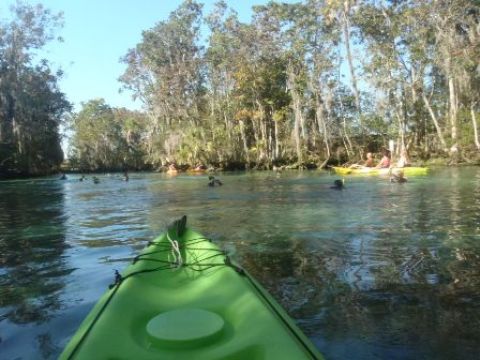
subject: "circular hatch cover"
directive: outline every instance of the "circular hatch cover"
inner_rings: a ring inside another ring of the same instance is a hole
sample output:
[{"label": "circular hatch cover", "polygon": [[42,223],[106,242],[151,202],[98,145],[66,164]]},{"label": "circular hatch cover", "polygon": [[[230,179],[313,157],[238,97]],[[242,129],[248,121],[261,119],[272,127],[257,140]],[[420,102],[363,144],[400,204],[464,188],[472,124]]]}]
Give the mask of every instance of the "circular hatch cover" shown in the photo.
[{"label": "circular hatch cover", "polygon": [[218,314],[205,310],[199,309],[188,308],[184,309],[179,309],[159,314],[150,320],[147,325],[147,333],[155,340],[168,344],[175,345],[194,343],[199,345],[211,339],[221,332],[224,326],[224,320]]}]

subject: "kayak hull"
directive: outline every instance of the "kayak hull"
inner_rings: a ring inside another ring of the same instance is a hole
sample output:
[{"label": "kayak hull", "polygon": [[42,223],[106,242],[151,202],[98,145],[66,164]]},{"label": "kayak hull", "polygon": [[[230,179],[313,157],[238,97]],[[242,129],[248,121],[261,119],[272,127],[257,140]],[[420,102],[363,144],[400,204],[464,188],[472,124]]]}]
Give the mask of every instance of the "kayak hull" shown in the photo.
[{"label": "kayak hull", "polygon": [[332,167],[333,171],[338,175],[352,175],[375,176],[388,176],[391,170],[394,174],[401,172],[406,176],[423,176],[428,175],[429,169],[425,167],[415,167],[393,168],[390,169],[386,168],[382,169],[370,168],[358,168],[360,169],[341,167]]},{"label": "kayak hull", "polygon": [[[60,359],[183,359],[322,359],[320,354],[284,311],[250,275],[232,263],[215,245],[198,233],[186,228],[185,234],[177,238],[179,251],[173,253],[167,234],[160,236],[137,257],[137,261],[126,269],[113,287],[105,293],[81,325],[61,355]],[[176,264],[182,266],[172,267],[173,254],[177,259]]]}]

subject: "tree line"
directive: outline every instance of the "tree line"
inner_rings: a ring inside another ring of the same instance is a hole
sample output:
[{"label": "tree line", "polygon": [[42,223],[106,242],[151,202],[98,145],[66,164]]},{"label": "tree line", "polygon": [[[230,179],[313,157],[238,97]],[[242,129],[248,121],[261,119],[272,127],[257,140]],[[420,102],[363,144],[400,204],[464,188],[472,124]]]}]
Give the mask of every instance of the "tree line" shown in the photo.
[{"label": "tree line", "polygon": [[46,59],[37,59],[37,51],[50,41],[56,40],[55,33],[62,24],[62,15],[53,13],[40,5],[32,6],[19,2],[11,8],[12,17],[10,21],[0,20],[0,178],[10,176],[44,174],[59,166],[63,160],[59,127],[65,115],[72,107],[58,87],[58,81],[62,75],[61,71],[54,72]]},{"label": "tree line", "polygon": [[[187,0],[164,21],[145,31],[141,42],[122,58],[127,68],[120,80],[144,104],[146,109],[143,134],[145,158],[150,164],[179,163],[238,164],[261,167],[284,164],[325,166],[329,161],[357,161],[367,151],[374,151],[394,140],[397,155],[404,149],[417,159],[440,157],[454,163],[477,157],[480,146],[477,125],[480,85],[480,2],[476,0],[418,0],[414,1],[330,0],[308,0],[292,4],[273,2],[254,8],[251,23],[242,23],[235,12],[223,1],[218,2],[210,14],[202,15],[202,4],[192,0]],[[209,34],[200,34],[207,26]]]},{"label": "tree line", "polygon": [[[480,101],[480,2],[476,0],[306,0],[292,4],[273,2],[253,7],[251,22],[240,22],[238,14],[223,1],[216,2],[212,12],[204,14],[202,4],[193,0],[185,0],[169,17],[142,33],[142,40],[121,59],[127,68],[120,78],[121,87],[143,103],[143,111],[112,108],[101,99],[88,101],[77,114],[71,116],[68,123],[72,131],[70,161],[75,168],[86,170],[137,168],[156,168],[171,163],[194,166],[198,164],[220,166],[225,168],[242,167],[268,168],[284,164],[321,167],[333,162],[357,161],[368,151],[376,151],[394,139],[396,155],[404,149],[414,158],[421,160],[440,158],[452,163],[478,161],[480,146],[477,123]],[[31,109],[33,104],[21,102],[19,96],[28,82],[18,80],[25,72],[15,71],[3,54],[0,93],[2,154],[0,166],[38,163],[31,160],[38,154],[25,152],[26,145],[42,127],[34,119],[44,119],[43,129],[58,130],[59,116],[68,108],[56,86],[56,77],[44,67],[30,67],[28,58],[14,64],[23,64],[45,82],[52,96],[37,101],[47,103],[56,99],[57,111],[41,114],[17,111],[13,117],[11,108]],[[4,27],[0,44],[2,53],[9,50],[8,27]],[[58,141],[38,141],[43,152]],[[20,113],[28,127],[19,127]],[[3,156],[5,148],[14,156]]]}]

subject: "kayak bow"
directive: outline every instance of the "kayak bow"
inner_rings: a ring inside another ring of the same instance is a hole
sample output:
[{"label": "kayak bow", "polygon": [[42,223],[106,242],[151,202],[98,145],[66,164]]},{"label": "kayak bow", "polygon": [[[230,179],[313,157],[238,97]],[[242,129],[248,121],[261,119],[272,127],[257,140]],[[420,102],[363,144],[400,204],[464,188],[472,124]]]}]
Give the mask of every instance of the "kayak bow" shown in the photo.
[{"label": "kayak bow", "polygon": [[117,273],[116,280],[91,311],[61,354],[60,359],[270,359],[322,359],[321,355],[281,307],[247,272],[230,261],[229,257],[208,239],[184,226],[187,218],[183,217],[147,247],[121,275]]}]

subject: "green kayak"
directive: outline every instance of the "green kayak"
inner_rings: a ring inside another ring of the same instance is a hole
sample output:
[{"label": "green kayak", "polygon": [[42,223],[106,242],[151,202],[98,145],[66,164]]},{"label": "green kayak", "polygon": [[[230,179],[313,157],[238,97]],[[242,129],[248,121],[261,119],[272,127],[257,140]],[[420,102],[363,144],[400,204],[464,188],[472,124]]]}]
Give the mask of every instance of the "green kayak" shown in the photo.
[{"label": "green kayak", "polygon": [[60,359],[210,359],[322,359],[321,355],[278,304],[247,272],[230,261],[229,257],[208,239],[184,226],[187,218],[183,217],[172,225],[167,232],[156,239],[144,250],[122,274],[117,274],[115,281],[86,318],[61,354]]}]

